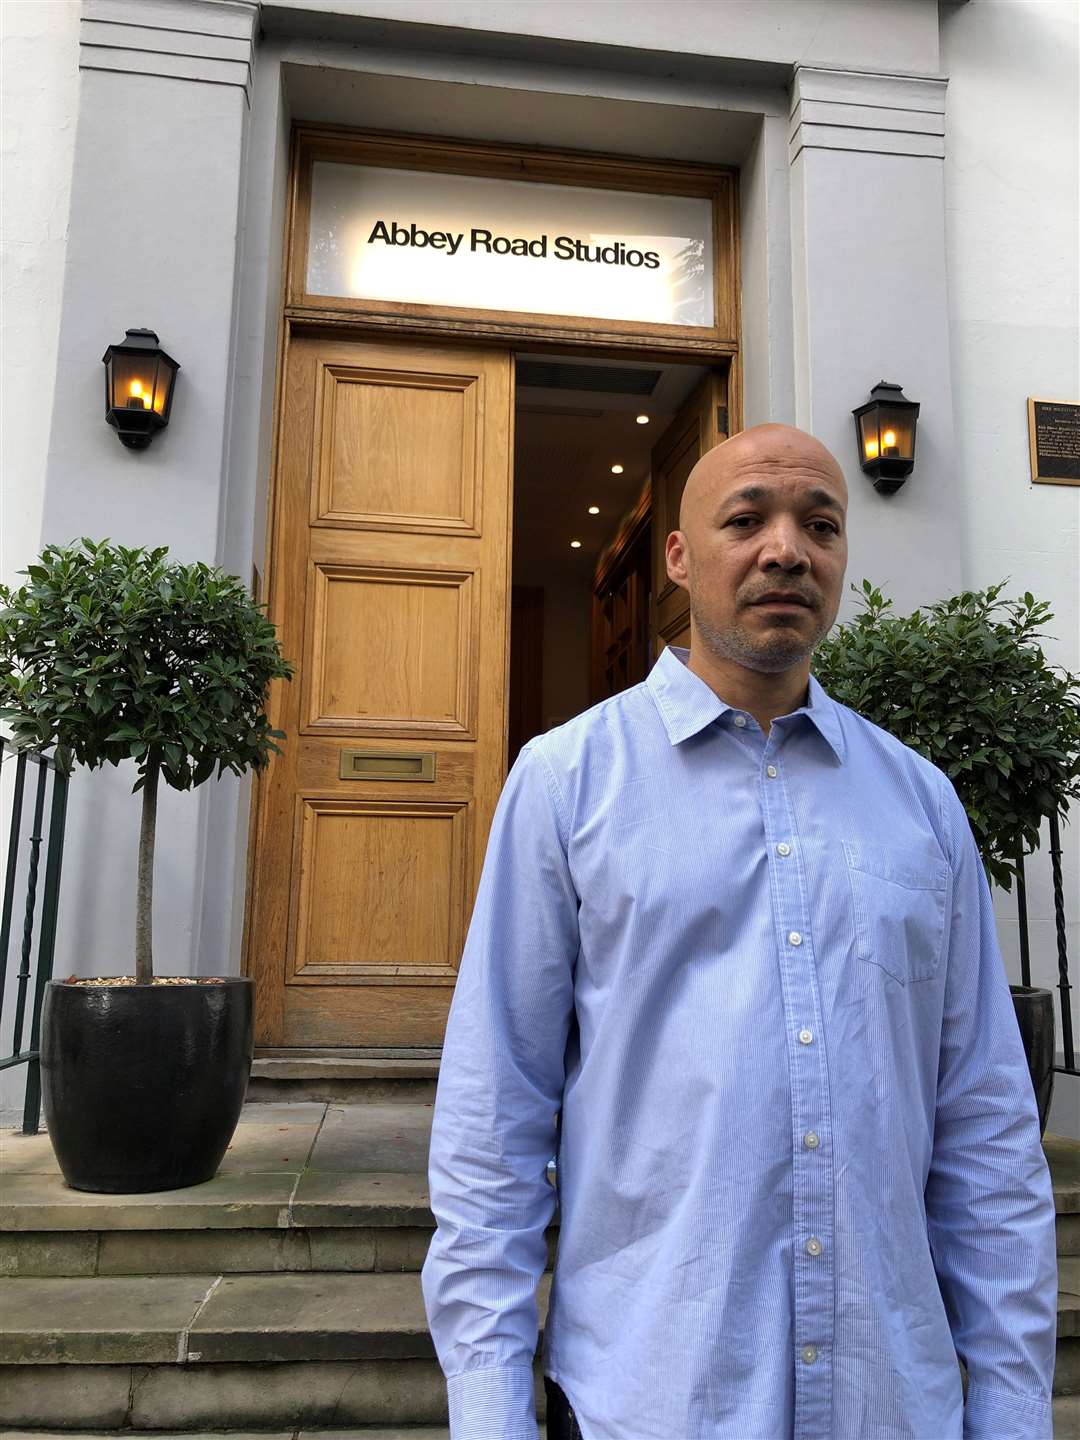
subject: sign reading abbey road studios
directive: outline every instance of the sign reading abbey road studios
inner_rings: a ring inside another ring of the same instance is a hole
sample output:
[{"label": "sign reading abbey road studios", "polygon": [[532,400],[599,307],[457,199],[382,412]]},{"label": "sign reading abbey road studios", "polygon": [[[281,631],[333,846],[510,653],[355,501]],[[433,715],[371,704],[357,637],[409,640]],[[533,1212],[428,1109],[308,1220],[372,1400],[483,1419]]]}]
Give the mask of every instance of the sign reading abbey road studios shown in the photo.
[{"label": "sign reading abbey road studios", "polygon": [[1080,403],[1042,400],[1029,397],[1028,404],[1031,475],[1034,482],[1080,485]]},{"label": "sign reading abbey road studios", "polygon": [[307,294],[704,327],[714,324],[712,210],[709,199],[578,187],[317,161],[313,166],[306,290]]}]

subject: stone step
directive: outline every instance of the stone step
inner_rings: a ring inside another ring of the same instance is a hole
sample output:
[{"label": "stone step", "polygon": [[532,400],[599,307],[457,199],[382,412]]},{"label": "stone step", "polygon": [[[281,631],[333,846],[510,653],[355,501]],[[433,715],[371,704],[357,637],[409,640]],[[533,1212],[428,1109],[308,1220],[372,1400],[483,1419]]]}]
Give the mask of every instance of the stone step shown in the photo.
[{"label": "stone step", "polygon": [[[449,1428],[436,1426],[400,1427],[353,1427],[347,1430],[308,1429],[276,1431],[222,1430],[192,1432],[111,1430],[112,1431],[0,1429],[0,1440],[113,1440],[122,1434],[125,1440],[450,1440]],[[1053,1440],[1080,1440],[1080,1396],[1056,1396],[1053,1401]],[[540,1440],[546,1440],[546,1425],[540,1423]]]},{"label": "stone step", "polygon": [[320,1101],[332,1103],[430,1103],[434,1101],[442,1047],[419,1047],[408,1049],[259,1049],[254,1057],[245,1101],[252,1103]]},{"label": "stone step", "polygon": [[[447,1424],[446,1389],[428,1329],[418,1275],[276,1275],[9,1279],[0,1283],[4,1323],[0,1338],[0,1425],[209,1429],[225,1415],[234,1427]],[[537,1294],[541,1337],[550,1291],[550,1276],[543,1276]],[[539,1354],[534,1369],[538,1406],[544,1402]]]},{"label": "stone step", "polygon": [[1066,1395],[1055,1395],[1053,1402],[1053,1430],[1054,1440],[1080,1440],[1080,1394],[1068,1394]]},{"label": "stone step", "polygon": [[[418,1274],[281,1273],[244,1275],[117,1276],[81,1278],[8,1279],[1,1282],[4,1322],[0,1334],[0,1364],[11,1365],[123,1364],[266,1362],[434,1358]],[[551,1276],[544,1275],[537,1290],[543,1322]]]},{"label": "stone step", "polygon": [[[0,1440],[112,1440],[121,1435],[127,1440],[450,1440],[449,1428],[436,1426],[380,1427],[353,1426],[348,1429],[290,1429],[282,1431],[219,1430],[194,1432],[113,1430],[109,1431],[18,1429],[0,1430]],[[1054,1396],[1053,1405],[1053,1440],[1080,1440],[1080,1395]],[[540,1423],[540,1440],[546,1440],[546,1425]]]},{"label": "stone step", "polygon": [[[449,1428],[442,1426],[405,1426],[383,1427],[353,1426],[348,1429],[290,1429],[282,1431],[220,1429],[212,1431],[184,1431],[78,1430],[0,1429],[0,1440],[52,1440],[112,1440],[121,1435],[127,1440],[218,1440],[221,1436],[229,1440],[450,1440]],[[546,1426],[540,1425],[541,1440],[546,1436]]]},{"label": "stone step", "polygon": [[[4,1367],[0,1392],[0,1434],[58,1430],[69,1440],[75,1430],[121,1434],[132,1440],[132,1432],[149,1431],[155,1440],[172,1430],[189,1440],[193,1432],[222,1433],[223,1421],[232,1431],[279,1431],[311,1437],[325,1429],[352,1440],[398,1437],[449,1437],[446,1381],[435,1359],[377,1360],[284,1363],[60,1365],[43,1374],[41,1365]],[[534,1360],[534,1395],[538,1419],[547,1418],[541,1361]]]},{"label": "stone step", "polygon": [[[0,1334],[0,1363],[10,1366],[99,1364],[273,1362],[434,1358],[418,1274],[303,1273],[9,1278],[2,1282],[4,1324]],[[1059,1259],[1058,1339],[1072,1342],[1080,1340],[1080,1256]],[[552,1276],[543,1274],[536,1293],[542,1334]]]},{"label": "stone step", "polygon": [[[204,1431],[135,1431],[127,1430],[93,1431],[0,1429],[0,1440],[62,1440],[111,1440],[122,1434],[126,1440],[219,1440],[220,1436],[232,1440],[450,1440],[449,1429],[441,1426],[371,1427],[353,1427],[347,1430],[308,1429],[277,1431],[224,1430]],[[541,1437],[545,1436],[547,1427],[541,1426]]]},{"label": "stone step", "polygon": [[[73,1191],[63,1180],[48,1136],[0,1132],[0,1167],[4,1174],[0,1223],[0,1274],[22,1277],[313,1271],[419,1271],[436,1225],[429,1204],[426,1171],[431,1119],[431,1104],[379,1103],[345,1106],[303,1102],[278,1105],[246,1104],[219,1172],[206,1183],[172,1191],[124,1195]],[[557,1215],[548,1232],[549,1266],[553,1264],[558,1230]]]},{"label": "stone step", "polygon": [[[246,1105],[219,1173],[204,1185],[131,1196],[72,1191],[63,1181],[47,1133],[27,1137],[14,1130],[0,1131],[0,1168],[4,1176],[0,1208],[0,1273],[22,1277],[313,1271],[382,1272],[419,1271],[436,1224],[429,1205],[426,1171],[431,1105],[376,1103],[335,1107],[324,1102]],[[1059,1257],[1080,1257],[1080,1143],[1048,1134],[1043,1141],[1054,1177]],[[550,1270],[558,1240],[558,1207],[547,1233]]]}]

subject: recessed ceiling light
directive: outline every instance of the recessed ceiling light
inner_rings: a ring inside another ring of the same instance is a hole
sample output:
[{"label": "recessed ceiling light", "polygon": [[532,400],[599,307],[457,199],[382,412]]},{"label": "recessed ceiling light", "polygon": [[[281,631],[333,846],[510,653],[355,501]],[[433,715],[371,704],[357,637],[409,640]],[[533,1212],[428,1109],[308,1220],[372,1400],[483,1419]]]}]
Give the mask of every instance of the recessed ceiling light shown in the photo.
[{"label": "recessed ceiling light", "polygon": [[650,420],[650,416],[643,414],[636,415],[636,422],[640,425],[648,424]]},{"label": "recessed ceiling light", "polygon": [[613,464],[611,467],[611,474],[619,474],[623,473],[624,467],[620,464]]},{"label": "recessed ceiling light", "polygon": [[581,540],[572,540],[570,543],[571,548],[581,548]]},{"label": "recessed ceiling light", "polygon": [[588,513],[592,515],[600,514],[599,507],[594,505],[589,507],[588,508]]}]

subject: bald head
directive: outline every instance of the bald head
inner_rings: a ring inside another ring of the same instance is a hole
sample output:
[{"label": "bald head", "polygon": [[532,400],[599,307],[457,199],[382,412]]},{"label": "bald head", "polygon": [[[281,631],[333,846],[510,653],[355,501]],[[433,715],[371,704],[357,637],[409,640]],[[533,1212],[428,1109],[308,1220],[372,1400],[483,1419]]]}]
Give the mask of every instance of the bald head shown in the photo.
[{"label": "bald head", "polygon": [[847,555],[847,490],[839,464],[826,447],[814,437],[789,425],[767,424],[743,431],[704,454],[688,476],[681,499],[679,529],[668,535],[665,554],[669,578],[689,591],[692,658],[696,649],[702,666],[736,666],[742,670],[802,676],[808,673],[810,652],[831,626],[837,614]]},{"label": "bald head", "polygon": [[740,484],[752,485],[755,473],[763,477],[799,473],[811,484],[815,472],[820,475],[824,487],[847,508],[847,488],[841,468],[827,447],[810,434],[792,426],[776,423],[765,423],[740,432],[709,450],[698,460],[687,479],[680,504],[679,529],[691,537],[702,518],[712,513],[725,494]]}]

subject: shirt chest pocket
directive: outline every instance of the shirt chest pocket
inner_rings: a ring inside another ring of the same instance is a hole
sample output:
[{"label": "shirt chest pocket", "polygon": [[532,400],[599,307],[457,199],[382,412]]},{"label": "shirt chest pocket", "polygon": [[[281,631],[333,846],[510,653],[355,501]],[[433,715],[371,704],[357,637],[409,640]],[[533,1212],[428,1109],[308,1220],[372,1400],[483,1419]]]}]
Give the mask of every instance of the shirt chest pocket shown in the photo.
[{"label": "shirt chest pocket", "polygon": [[883,845],[860,841],[843,841],[854,909],[856,947],[859,958],[882,968],[901,984],[931,980],[939,971],[944,944],[949,871],[945,862],[913,847]]}]

